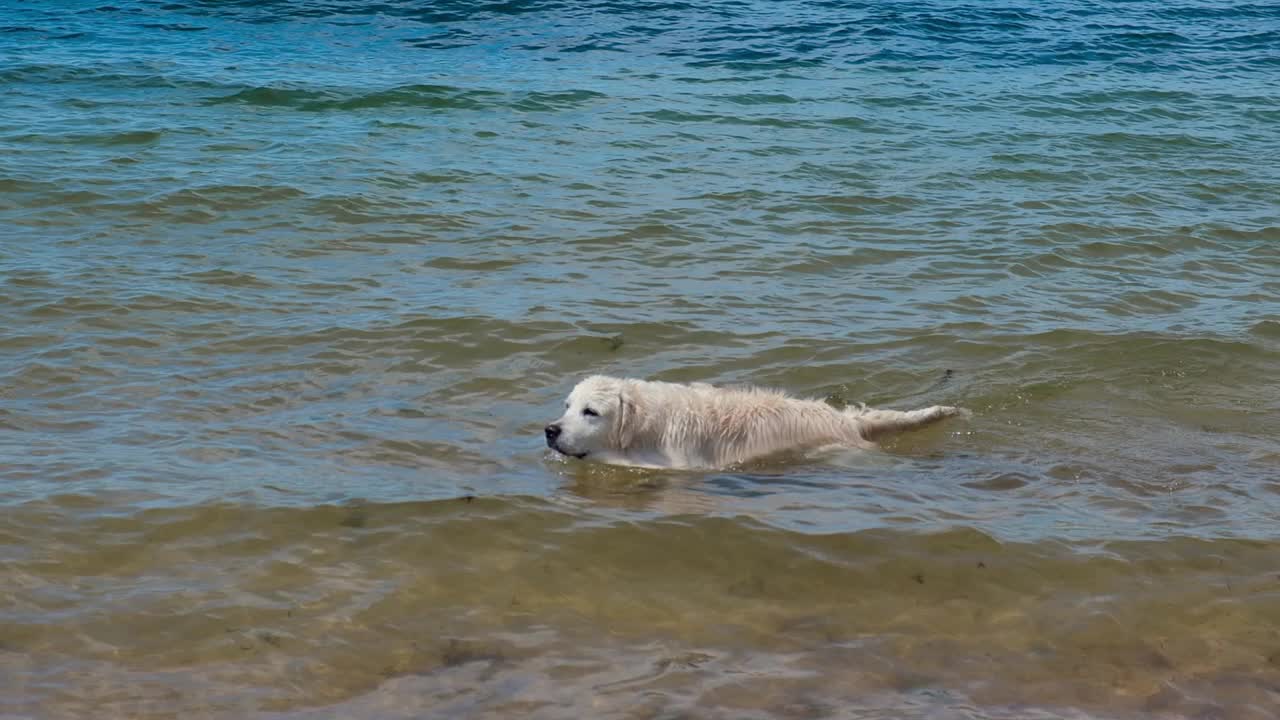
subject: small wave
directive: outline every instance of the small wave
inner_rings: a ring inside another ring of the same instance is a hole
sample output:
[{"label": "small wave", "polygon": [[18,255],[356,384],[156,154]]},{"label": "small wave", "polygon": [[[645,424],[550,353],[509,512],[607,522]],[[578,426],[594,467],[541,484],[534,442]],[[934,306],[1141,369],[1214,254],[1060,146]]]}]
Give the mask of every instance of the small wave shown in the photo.
[{"label": "small wave", "polygon": [[208,26],[195,25],[183,23],[144,23],[140,26],[148,29],[181,32],[196,32],[208,30]]},{"label": "small wave", "polygon": [[725,101],[730,103],[749,106],[760,105],[785,104],[794,104],[798,102],[796,98],[786,94],[778,93],[771,94],[765,93],[741,93],[732,95],[712,96],[716,99]]},{"label": "small wave", "polygon": [[492,109],[504,107],[525,112],[554,111],[580,107],[604,97],[601,93],[586,90],[544,91],[509,93],[444,85],[408,85],[367,93],[354,93],[342,90],[268,87],[255,87],[208,99],[205,104],[240,104],[267,107],[293,108],[306,111],[346,111],[396,107],[409,107],[440,111]]},{"label": "small wave", "polygon": [[0,70],[0,83],[19,85],[49,83],[82,83],[102,87],[137,88],[208,88],[226,87],[222,83],[171,74],[175,68],[163,67],[153,63],[138,62],[95,66],[52,64],[29,64]]},{"label": "small wave", "polygon": [[502,270],[521,265],[522,260],[497,258],[489,259],[481,259],[450,257],[438,257],[424,263],[428,267],[447,270],[454,270],[470,272],[488,272]]},{"label": "small wave", "polygon": [[305,196],[302,191],[291,186],[219,185],[207,185],[179,189],[136,202],[121,202],[114,205],[117,209],[133,214],[150,216],[194,213],[210,217],[229,211],[269,206]]},{"label": "small wave", "polygon": [[1256,323],[1250,328],[1250,332],[1256,336],[1266,338],[1273,340],[1280,340],[1280,319],[1274,320],[1263,320]]},{"label": "small wave", "polygon": [[1090,145],[1108,148],[1122,148],[1127,151],[1164,151],[1213,149],[1218,150],[1230,148],[1232,144],[1228,141],[1185,133],[1145,133],[1113,131],[1086,136],[1084,142]]},{"label": "small wave", "polygon": [[143,145],[158,142],[164,135],[164,131],[156,130],[124,130],[112,132],[80,133],[35,133],[13,136],[9,140],[27,143],[56,144],[63,145],[94,145],[106,147],[128,145]]},{"label": "small wave", "polygon": [[530,112],[555,111],[575,108],[584,106],[606,96],[598,92],[582,90],[571,90],[558,92],[533,92],[527,93],[510,103],[512,109]]},{"label": "small wave", "polygon": [[185,274],[184,278],[197,283],[239,288],[271,289],[275,284],[264,281],[257,277],[248,273],[219,269],[216,269]]},{"label": "small wave", "polygon": [[1177,48],[1190,43],[1190,39],[1178,33],[1166,31],[1128,31],[1104,35],[1100,41],[1106,43],[1112,43],[1141,51],[1162,51]]},{"label": "small wave", "polygon": [[815,126],[817,123],[809,119],[805,119],[769,116],[732,115],[717,113],[703,113],[669,109],[642,111],[634,113],[636,117],[642,117],[665,123],[709,123],[727,125],[737,125],[779,128],[799,128]]}]

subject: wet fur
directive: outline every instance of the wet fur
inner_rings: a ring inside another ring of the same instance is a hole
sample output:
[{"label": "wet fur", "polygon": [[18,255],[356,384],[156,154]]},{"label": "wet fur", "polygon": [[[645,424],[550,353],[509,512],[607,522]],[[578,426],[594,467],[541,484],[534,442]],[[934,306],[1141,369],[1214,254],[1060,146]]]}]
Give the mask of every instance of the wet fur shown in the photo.
[{"label": "wet fur", "polygon": [[548,445],[564,454],[605,463],[675,468],[718,468],[789,450],[802,450],[828,446],[871,447],[885,435],[917,428],[967,412],[956,407],[936,406],[906,412],[859,407],[839,410],[821,401],[794,398],[778,391],[754,388],[719,388],[704,384],[689,385],[592,375],[577,385],[568,397],[565,414],[547,429],[555,428],[555,439],[548,432]]}]

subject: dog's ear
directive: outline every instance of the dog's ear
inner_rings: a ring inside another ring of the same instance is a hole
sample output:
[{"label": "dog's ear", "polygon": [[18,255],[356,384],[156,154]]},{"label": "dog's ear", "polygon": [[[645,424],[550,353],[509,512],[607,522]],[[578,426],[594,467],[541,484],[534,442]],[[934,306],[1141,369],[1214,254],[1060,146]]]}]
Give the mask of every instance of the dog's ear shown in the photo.
[{"label": "dog's ear", "polygon": [[638,415],[637,398],[634,390],[629,383],[624,382],[619,385],[618,398],[618,409],[616,419],[613,426],[613,444],[620,451],[627,451],[634,441],[640,419]]}]

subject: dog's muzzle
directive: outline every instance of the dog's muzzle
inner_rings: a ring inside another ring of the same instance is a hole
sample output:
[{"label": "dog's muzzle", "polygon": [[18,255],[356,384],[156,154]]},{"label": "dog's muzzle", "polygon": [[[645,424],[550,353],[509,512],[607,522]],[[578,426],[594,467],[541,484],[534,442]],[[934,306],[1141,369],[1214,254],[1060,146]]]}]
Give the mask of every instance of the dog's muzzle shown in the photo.
[{"label": "dog's muzzle", "polygon": [[563,449],[559,446],[557,441],[562,432],[562,428],[557,424],[552,423],[544,428],[544,432],[546,439],[546,443],[548,447],[562,454],[580,459],[584,458],[589,454],[585,452],[579,453],[571,453]]}]

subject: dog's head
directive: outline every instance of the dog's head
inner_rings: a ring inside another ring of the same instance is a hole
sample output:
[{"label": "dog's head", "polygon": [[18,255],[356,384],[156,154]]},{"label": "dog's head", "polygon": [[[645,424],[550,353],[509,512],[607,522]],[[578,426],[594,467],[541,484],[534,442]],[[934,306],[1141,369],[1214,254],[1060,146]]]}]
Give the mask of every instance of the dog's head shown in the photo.
[{"label": "dog's head", "polygon": [[630,446],[634,428],[636,408],[633,390],[627,381],[605,376],[592,376],[580,382],[571,392],[565,402],[565,414],[544,429],[547,445],[562,454],[582,459],[602,459],[611,454],[625,452]]}]

